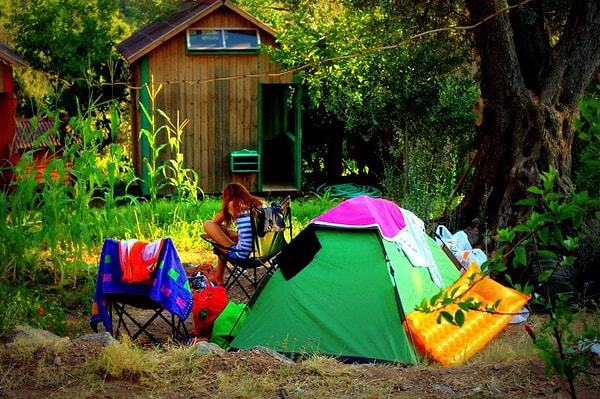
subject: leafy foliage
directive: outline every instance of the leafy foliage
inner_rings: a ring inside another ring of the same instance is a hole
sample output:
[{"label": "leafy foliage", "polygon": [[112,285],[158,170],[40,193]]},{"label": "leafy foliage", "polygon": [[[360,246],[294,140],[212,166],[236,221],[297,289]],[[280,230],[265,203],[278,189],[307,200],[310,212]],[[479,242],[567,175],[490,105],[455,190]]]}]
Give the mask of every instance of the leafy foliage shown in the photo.
[{"label": "leafy foliage", "polygon": [[134,31],[169,14],[176,10],[178,5],[181,3],[181,0],[137,0],[133,1],[121,1],[119,7],[126,23],[131,26]]},{"label": "leafy foliage", "polygon": [[[125,98],[125,86],[114,86],[105,84],[128,79],[125,66],[114,50],[114,43],[123,35],[124,27],[120,20],[114,17],[118,15],[117,2],[110,0],[36,0],[28,1],[25,6],[19,0],[12,0],[12,14],[5,26],[12,32],[15,49],[32,68],[44,72],[54,91],[54,98],[49,100],[54,109],[64,110],[68,115],[75,115],[78,108],[77,99],[89,99],[96,102],[104,103],[110,99]],[[84,109],[90,108],[91,104],[87,104]]]},{"label": "leafy foliage", "polygon": [[[578,133],[579,142],[577,142],[576,151],[579,156],[574,163],[574,168],[576,172],[575,178],[575,182],[578,189],[588,191],[592,198],[600,198],[600,159],[597,157],[600,152],[600,98],[597,96],[582,100],[581,105],[581,111],[582,119],[576,119],[574,123]],[[600,85],[598,85],[597,89],[600,94]]]},{"label": "leafy foliage", "polygon": [[578,247],[583,224],[584,214],[595,208],[598,209],[598,201],[591,200],[586,193],[575,193],[569,199],[556,191],[555,186],[557,171],[551,168],[548,172],[543,173],[541,177],[541,187],[531,187],[530,192],[538,196],[540,200],[530,199],[520,201],[517,205],[535,207],[528,220],[524,224],[499,231],[499,242],[512,243],[516,241],[515,247],[504,246],[502,250],[511,250],[513,267],[526,267],[533,264],[536,269],[536,280],[531,282],[542,289],[536,291],[531,304],[541,306],[551,317],[538,333],[530,332],[539,354],[546,363],[546,372],[553,371],[567,380],[570,397],[575,397],[574,384],[576,377],[584,371],[590,359],[577,348],[580,341],[591,334],[587,329],[583,336],[574,332],[571,324],[578,316],[577,307],[572,304],[578,299],[577,293],[570,290],[554,292],[550,289],[552,280],[565,270],[575,267],[575,251]]},{"label": "leafy foliage", "polygon": [[33,327],[46,329],[57,334],[63,334],[65,331],[65,313],[63,308],[50,296],[44,290],[28,288],[25,284],[4,283],[0,283],[0,296],[4,299],[0,305],[0,332],[7,331],[16,327],[25,322]]},{"label": "leafy foliage", "polygon": [[[456,5],[448,3],[439,8],[398,6],[397,2],[307,1],[280,1],[284,17],[270,19],[278,30],[279,49],[271,49],[273,56],[285,69],[295,70],[307,88],[305,105],[310,111],[304,131],[304,161],[307,174],[317,176],[324,170],[327,179],[339,179],[341,175],[364,176],[384,187],[390,196],[399,201],[411,194],[423,198],[420,182],[433,180],[447,192],[452,189],[457,168],[467,160],[473,146],[474,130],[472,106],[478,95],[469,71],[465,68],[471,59],[468,45],[459,31],[454,32],[423,34],[426,29],[455,23],[463,19]],[[273,8],[258,7],[259,1],[245,1],[239,4],[253,4],[255,10],[266,18],[272,18]],[[447,46],[449,40],[459,46]]]}]

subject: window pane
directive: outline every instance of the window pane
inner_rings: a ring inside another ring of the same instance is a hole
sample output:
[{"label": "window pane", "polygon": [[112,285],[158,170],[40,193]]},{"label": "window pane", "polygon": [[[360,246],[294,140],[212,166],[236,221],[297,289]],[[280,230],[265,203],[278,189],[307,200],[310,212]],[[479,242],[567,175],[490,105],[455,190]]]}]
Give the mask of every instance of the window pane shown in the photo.
[{"label": "window pane", "polygon": [[188,33],[188,49],[218,49],[223,47],[222,30],[189,30]]},{"label": "window pane", "polygon": [[226,48],[231,49],[259,49],[258,32],[255,30],[224,30],[225,38]]}]

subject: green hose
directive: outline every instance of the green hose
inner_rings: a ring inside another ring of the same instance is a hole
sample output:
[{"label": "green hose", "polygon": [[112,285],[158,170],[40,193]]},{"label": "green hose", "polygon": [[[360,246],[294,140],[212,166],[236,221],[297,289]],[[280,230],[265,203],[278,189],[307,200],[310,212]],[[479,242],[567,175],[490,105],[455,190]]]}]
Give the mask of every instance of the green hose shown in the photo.
[{"label": "green hose", "polygon": [[331,185],[323,184],[317,188],[316,193],[320,196],[328,196],[334,198],[340,197],[347,198],[351,198],[363,195],[369,196],[374,198],[378,198],[382,197],[382,192],[378,189],[374,187],[365,185],[359,185],[352,183],[347,183],[345,184],[341,184]]}]

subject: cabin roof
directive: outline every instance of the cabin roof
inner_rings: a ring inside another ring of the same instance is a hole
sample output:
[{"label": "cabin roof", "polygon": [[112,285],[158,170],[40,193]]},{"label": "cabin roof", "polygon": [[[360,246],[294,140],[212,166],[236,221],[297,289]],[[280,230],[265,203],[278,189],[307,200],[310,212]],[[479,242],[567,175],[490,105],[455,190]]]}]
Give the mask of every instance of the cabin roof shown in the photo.
[{"label": "cabin roof", "polygon": [[11,65],[15,65],[25,67],[26,65],[25,61],[22,60],[11,47],[4,43],[0,41],[0,60],[1,60]]},{"label": "cabin roof", "polygon": [[132,36],[120,43],[117,47],[119,51],[128,62],[132,63],[144,56],[163,43],[175,36],[188,27],[221,7],[225,7],[239,15],[270,34],[274,36],[275,31],[232,3],[225,0],[187,0],[182,3],[178,11],[168,16],[163,19],[150,24],[135,32]]},{"label": "cabin roof", "polygon": [[[41,118],[37,120],[37,127],[35,131],[31,119],[21,119],[16,123],[15,140],[15,149],[18,151],[25,151],[34,148],[34,142],[44,135],[46,133],[54,129],[54,118]],[[55,134],[48,134],[46,140],[40,141],[39,146],[41,148],[47,148],[51,145],[57,147],[61,145],[59,140]]]}]

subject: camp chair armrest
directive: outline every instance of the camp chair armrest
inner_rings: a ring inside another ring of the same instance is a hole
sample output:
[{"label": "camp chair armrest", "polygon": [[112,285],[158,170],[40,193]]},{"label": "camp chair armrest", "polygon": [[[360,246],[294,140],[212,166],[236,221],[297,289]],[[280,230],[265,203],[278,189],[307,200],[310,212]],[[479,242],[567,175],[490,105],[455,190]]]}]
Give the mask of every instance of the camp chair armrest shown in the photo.
[{"label": "camp chair armrest", "polygon": [[218,243],[211,237],[207,234],[202,234],[201,237],[203,239],[212,245],[217,254],[221,254],[224,252],[217,249],[221,249],[226,251],[227,252],[231,251],[234,252],[242,252],[246,253],[249,251],[243,251],[236,249],[232,247],[225,246]]}]

